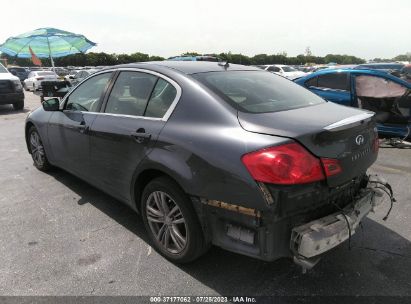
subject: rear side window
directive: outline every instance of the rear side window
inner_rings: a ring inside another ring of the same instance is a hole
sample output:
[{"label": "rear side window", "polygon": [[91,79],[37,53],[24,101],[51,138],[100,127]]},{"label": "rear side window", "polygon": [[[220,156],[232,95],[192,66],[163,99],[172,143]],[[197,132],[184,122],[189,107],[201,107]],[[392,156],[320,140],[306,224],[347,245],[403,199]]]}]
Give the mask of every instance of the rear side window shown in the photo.
[{"label": "rear side window", "polygon": [[145,116],[157,118],[162,118],[165,114],[175,99],[177,95],[177,91],[175,87],[164,79],[159,78],[149,101],[145,114]]},{"label": "rear side window", "polygon": [[318,82],[318,77],[314,77],[305,82],[305,86],[308,88],[313,87],[317,87],[318,85],[317,86]]},{"label": "rear side window", "polygon": [[217,72],[199,73],[193,75],[196,79],[213,91],[236,109],[243,112],[256,113],[274,112],[287,110],[309,106],[326,102],[322,99],[308,90],[293,82],[275,74],[262,71],[227,71],[225,72]]},{"label": "rear side window", "polygon": [[330,73],[318,76],[318,80],[317,87],[320,88],[324,88],[338,90],[350,91],[350,88],[349,77],[348,73],[342,73],[336,72],[338,73]]},{"label": "rear side window", "polygon": [[149,99],[154,86],[155,86],[157,79],[155,75],[138,72],[125,71],[120,73],[110,94],[107,104],[105,112],[108,113],[128,115],[139,116],[143,116]]}]

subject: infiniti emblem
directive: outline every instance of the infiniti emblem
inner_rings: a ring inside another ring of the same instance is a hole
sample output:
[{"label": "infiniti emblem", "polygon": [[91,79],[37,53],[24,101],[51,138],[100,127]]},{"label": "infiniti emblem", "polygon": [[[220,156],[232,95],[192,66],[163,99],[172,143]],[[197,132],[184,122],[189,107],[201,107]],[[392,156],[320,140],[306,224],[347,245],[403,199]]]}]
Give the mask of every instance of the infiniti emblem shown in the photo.
[{"label": "infiniti emblem", "polygon": [[364,142],[364,136],[362,135],[358,135],[355,139],[356,144],[359,146],[363,144]]}]

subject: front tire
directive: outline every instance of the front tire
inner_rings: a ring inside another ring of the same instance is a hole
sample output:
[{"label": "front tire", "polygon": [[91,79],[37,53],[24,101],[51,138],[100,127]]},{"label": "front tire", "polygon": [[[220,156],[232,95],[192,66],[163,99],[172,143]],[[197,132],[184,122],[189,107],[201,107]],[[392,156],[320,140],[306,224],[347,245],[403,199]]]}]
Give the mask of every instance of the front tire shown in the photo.
[{"label": "front tire", "polygon": [[23,110],[24,106],[24,100],[22,100],[18,102],[13,104],[13,106],[14,110],[18,111],[19,110]]},{"label": "front tire", "polygon": [[33,125],[29,130],[28,138],[30,147],[31,154],[33,161],[34,166],[38,169],[42,171],[46,171],[50,169],[50,164],[48,161],[44,147],[39,134],[37,130]]},{"label": "front tire", "polygon": [[171,261],[177,263],[187,263],[196,259],[205,252],[207,248],[201,226],[190,200],[187,196],[174,181],[166,177],[160,177],[151,181],[145,188],[142,195],[141,206],[141,211],[145,227],[152,243],[155,249],[162,255]]}]

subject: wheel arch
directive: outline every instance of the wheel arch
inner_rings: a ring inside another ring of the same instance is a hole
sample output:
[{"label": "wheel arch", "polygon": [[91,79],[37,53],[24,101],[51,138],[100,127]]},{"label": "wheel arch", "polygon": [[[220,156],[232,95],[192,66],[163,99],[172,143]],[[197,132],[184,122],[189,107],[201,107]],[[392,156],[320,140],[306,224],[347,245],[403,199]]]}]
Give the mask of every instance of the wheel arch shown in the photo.
[{"label": "wheel arch", "polygon": [[31,127],[35,127],[34,123],[30,121],[28,121],[25,125],[25,138],[27,149],[30,155],[31,153],[31,151],[29,141],[29,131]]},{"label": "wheel arch", "polygon": [[145,188],[149,182],[156,178],[161,177],[166,177],[173,181],[180,189],[182,191],[188,195],[187,191],[182,186],[180,179],[174,174],[170,172],[165,168],[158,166],[148,166],[143,169],[135,173],[132,184],[131,191],[132,201],[136,210],[140,213],[141,201],[141,196]]}]

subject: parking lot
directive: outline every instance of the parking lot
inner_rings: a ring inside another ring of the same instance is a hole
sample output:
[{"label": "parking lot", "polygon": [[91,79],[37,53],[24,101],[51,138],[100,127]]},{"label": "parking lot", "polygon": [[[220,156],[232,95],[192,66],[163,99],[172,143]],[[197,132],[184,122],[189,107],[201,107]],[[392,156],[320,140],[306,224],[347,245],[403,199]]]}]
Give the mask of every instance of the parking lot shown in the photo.
[{"label": "parking lot", "polygon": [[0,241],[0,295],[239,295],[380,295],[411,296],[411,284],[409,271],[411,267],[411,149],[381,149],[378,161],[372,166],[372,173],[377,173],[387,179],[393,187],[397,201],[387,222],[382,220],[389,207],[388,200],[382,207],[363,222],[363,231],[359,230],[353,237],[351,251],[346,243],[326,255],[315,268],[303,275],[299,267],[287,259],[268,263],[213,248],[203,257],[189,265],[174,265],[155,252],[148,244],[144,228],[138,215],[114,199],[64,171],[55,169],[47,175],[34,168],[24,142],[24,120],[30,110],[40,106],[40,97],[26,92],[26,103],[24,111],[16,112],[9,106],[0,106],[0,175],[1,195],[0,224],[2,231]]}]

